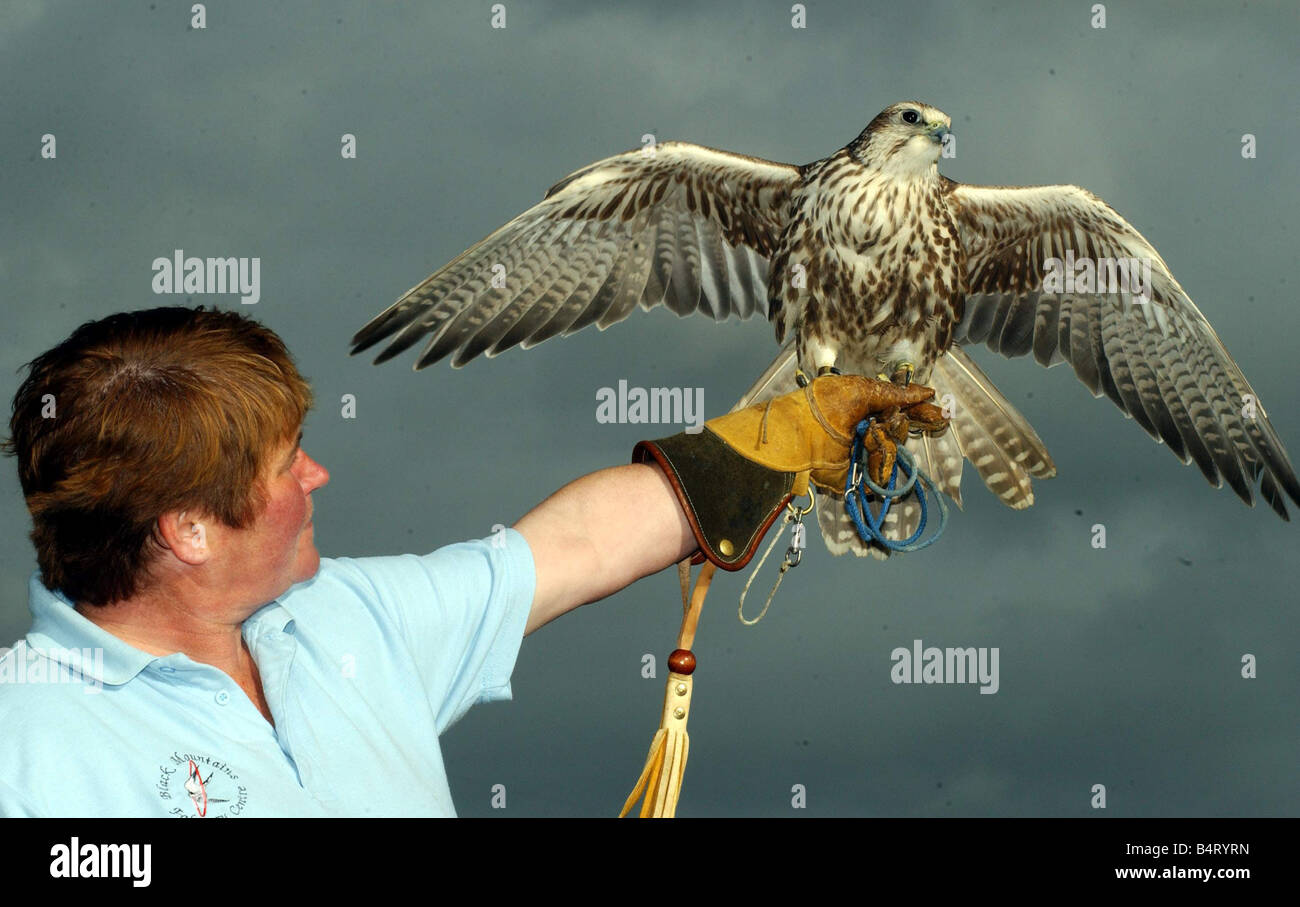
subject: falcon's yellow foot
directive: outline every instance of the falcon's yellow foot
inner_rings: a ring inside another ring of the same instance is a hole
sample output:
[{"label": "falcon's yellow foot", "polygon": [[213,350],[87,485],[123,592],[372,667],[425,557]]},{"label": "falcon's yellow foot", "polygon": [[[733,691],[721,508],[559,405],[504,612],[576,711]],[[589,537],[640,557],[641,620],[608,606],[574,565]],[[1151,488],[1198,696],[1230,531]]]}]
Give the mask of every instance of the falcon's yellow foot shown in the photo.
[{"label": "falcon's yellow foot", "polygon": [[912,377],[916,369],[913,363],[904,361],[897,364],[890,380],[894,383],[899,384],[905,387],[910,385]]}]

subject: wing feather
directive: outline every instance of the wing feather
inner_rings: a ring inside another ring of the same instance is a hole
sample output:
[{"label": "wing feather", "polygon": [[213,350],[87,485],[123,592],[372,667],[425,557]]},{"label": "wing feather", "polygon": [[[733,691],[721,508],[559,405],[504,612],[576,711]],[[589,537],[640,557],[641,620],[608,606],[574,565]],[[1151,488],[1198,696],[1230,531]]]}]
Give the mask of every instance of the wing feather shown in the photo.
[{"label": "wing feather", "polygon": [[[642,148],[590,164],[556,184],[541,201],[464,252],[409,291],[360,330],[351,341],[353,354],[388,340],[376,362],[386,361],[423,340],[426,344],[415,365],[420,369],[454,353],[453,367],[462,366],[480,354],[495,355],[517,345],[530,346],[595,323],[602,329],[627,317],[638,304],[646,310],[660,304],[682,316],[700,310],[719,320],[767,311],[766,264],[779,243],[801,175],[797,167],[684,143],[666,142],[647,154]],[[506,288],[492,284],[503,266]]]},{"label": "wing feather", "polygon": [[[593,261],[580,282],[544,323],[539,326],[519,344],[526,349],[555,336],[566,334],[588,307],[600,304],[603,294],[611,294],[617,290],[621,277],[616,270],[620,261],[618,243],[608,240],[593,246],[594,254]],[[608,305],[608,296],[604,295],[604,303]],[[613,286],[607,291],[607,286],[612,282]]]},{"label": "wing feather", "polygon": [[[1009,187],[968,186],[946,180],[949,204],[955,215],[967,263],[967,295],[963,320],[954,333],[954,342],[983,343],[1005,356],[1032,355],[1044,367],[1068,361],[1081,382],[1096,396],[1105,395],[1155,439],[1162,440],[1183,463],[1193,462],[1213,486],[1226,482],[1245,503],[1254,506],[1254,490],[1285,519],[1285,496],[1300,504],[1300,481],[1257,396],[1211,326],[1180,286],[1159,254],[1131,224],[1097,197],[1075,186]],[[1066,260],[1070,256],[1100,264],[1102,260],[1133,261],[1151,268],[1146,300],[1109,286],[1108,292],[1072,293],[1046,282],[1048,259]],[[1245,402],[1254,400],[1253,415]]]}]

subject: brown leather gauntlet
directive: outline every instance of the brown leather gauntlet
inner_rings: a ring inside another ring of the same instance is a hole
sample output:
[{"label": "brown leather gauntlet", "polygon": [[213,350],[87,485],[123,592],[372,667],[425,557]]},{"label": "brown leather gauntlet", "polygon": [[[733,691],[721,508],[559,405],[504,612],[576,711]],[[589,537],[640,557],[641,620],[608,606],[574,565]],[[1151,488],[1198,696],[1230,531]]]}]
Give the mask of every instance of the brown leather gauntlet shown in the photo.
[{"label": "brown leather gauntlet", "polygon": [[787,502],[793,499],[797,473],[771,469],[742,456],[706,425],[699,434],[682,433],[656,441],[641,441],[633,450],[633,462],[656,462],[664,471],[677,494],[700,548],[696,563],[706,558],[725,570],[740,570],[750,560],[757,545]]},{"label": "brown leather gauntlet", "polygon": [[729,572],[743,568],[786,504],[793,498],[807,493],[809,483],[837,493],[843,492],[854,428],[864,417],[894,409],[919,415],[923,402],[935,394],[932,389],[918,385],[904,387],[860,376],[826,375],[796,391],[706,422],[699,434],[682,433],[655,441],[640,441],[633,450],[633,462],[656,462],[670,479],[700,547],[694,561],[708,560]]}]

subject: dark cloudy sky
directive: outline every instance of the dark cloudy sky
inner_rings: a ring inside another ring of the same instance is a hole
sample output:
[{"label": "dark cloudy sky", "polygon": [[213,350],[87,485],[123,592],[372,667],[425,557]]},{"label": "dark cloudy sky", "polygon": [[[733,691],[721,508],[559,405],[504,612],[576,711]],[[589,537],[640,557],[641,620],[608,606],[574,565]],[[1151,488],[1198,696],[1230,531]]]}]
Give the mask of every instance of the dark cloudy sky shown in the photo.
[{"label": "dark cloudy sky", "polygon": [[[800,164],[835,152],[888,103],[915,97],[951,114],[959,152],[941,168],[957,181],[999,184],[1078,183],[1109,201],[1151,240],[1241,364],[1290,450],[1300,455],[1300,397],[1295,376],[1297,199],[1297,20],[1291,3],[1110,3],[1105,30],[1090,28],[1090,2],[808,3],[807,29],[790,28],[790,3],[568,4],[507,1],[507,29],[490,28],[490,4],[208,3],[207,29],[189,30],[189,2],[7,2],[0,6],[0,295],[0,393],[11,398],[21,365],[88,318],[185,299],[151,293],[151,260],[173,253],[261,258],[262,300],[244,308],[284,335],[319,395],[305,444],[334,477],[315,497],[317,542],[326,556],[422,551],[491,532],[579,474],[625,461],[635,441],[675,427],[598,424],[594,396],[605,385],[704,387],[707,413],[722,414],[776,352],[764,322],[718,324],[659,311],[491,360],[412,373],[413,354],[379,368],[346,354],[351,333],[410,286],[535,201],[558,179],[589,162],[638,145],[645,132]],[[1026,512],[1006,510],[966,471],[966,503],[939,546],[883,564],[828,556],[817,537],[760,625],[744,628],[734,614],[743,576],[720,576],[701,620],[690,756],[679,816],[1088,816],[1092,785],[1105,784],[1109,816],[1293,815],[1300,811],[1300,634],[1295,593],[1298,527],[1211,487],[1063,369],[998,360],[982,348],[974,355],[1045,439],[1059,469]],[[641,655],[671,651],[681,610],[672,570],[563,618],[525,640],[514,677],[515,701],[476,708],[442,740],[459,813],[489,816],[491,785],[506,784],[508,816],[614,815],[637,777],[660,712],[664,681],[640,678]],[[999,647],[1001,688],[892,685],[890,651],[917,638],[929,645]],[[27,629],[28,520],[10,461],[0,472],[1,639],[15,639]],[[358,159],[340,158],[341,134],[357,135]],[[1258,657],[1258,679],[1239,676],[1243,653]],[[340,418],[341,395],[356,395],[357,419]],[[39,156],[43,134],[57,136],[57,160]],[[1258,158],[1241,158],[1242,134],[1257,136]],[[1106,550],[1089,545],[1092,524],[1107,526]],[[791,809],[794,784],[807,787],[807,811]],[[239,308],[233,296],[194,299]]]}]

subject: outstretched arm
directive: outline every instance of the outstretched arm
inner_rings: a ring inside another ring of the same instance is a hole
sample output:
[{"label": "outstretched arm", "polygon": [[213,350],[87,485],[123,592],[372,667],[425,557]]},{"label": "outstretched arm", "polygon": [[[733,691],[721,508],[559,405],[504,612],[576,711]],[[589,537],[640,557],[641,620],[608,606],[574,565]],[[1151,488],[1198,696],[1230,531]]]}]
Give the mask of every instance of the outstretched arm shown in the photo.
[{"label": "outstretched arm", "polygon": [[585,603],[596,601],[693,553],[698,546],[678,499],[663,471],[655,465],[635,464],[604,469],[580,478],[558,490],[518,521],[514,528],[523,535],[532,550],[536,571],[536,592],[525,631],[525,636],[557,617]]},{"label": "outstretched arm", "polygon": [[[780,512],[793,497],[806,494],[810,483],[831,491],[842,491],[848,474],[850,444],[855,425],[869,415],[885,416],[904,441],[910,429],[942,431],[948,424],[937,407],[924,403],[935,391],[916,384],[906,388],[858,376],[823,376],[806,387],[706,422],[705,431],[637,444],[634,464],[597,471],[568,484],[523,517],[515,526],[530,545],[536,568],[536,591],[524,635],[584,603],[596,601],[697,551],[718,568],[741,570]],[[867,438],[868,468],[889,470],[895,442],[879,431]]]}]

